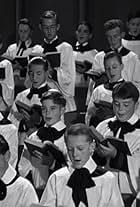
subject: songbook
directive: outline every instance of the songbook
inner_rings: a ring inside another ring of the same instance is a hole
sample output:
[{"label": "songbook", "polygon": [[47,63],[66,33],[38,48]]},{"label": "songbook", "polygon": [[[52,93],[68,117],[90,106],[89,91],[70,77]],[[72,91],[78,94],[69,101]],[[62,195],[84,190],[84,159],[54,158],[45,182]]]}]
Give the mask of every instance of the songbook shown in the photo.
[{"label": "songbook", "polygon": [[31,115],[31,107],[28,105],[18,100],[15,102],[17,108],[20,113],[24,113],[24,111],[30,115]]},{"label": "songbook", "polygon": [[61,53],[57,51],[53,51],[55,52],[48,52],[44,54],[42,53],[37,53],[33,52],[29,55],[29,59],[32,59],[34,57],[41,57],[47,60],[47,62],[48,60],[52,68],[59,67],[60,67],[61,55]]},{"label": "songbook", "polygon": [[37,141],[29,140],[31,139],[26,139],[25,142],[26,145],[30,154],[33,156],[35,156],[35,151],[41,152],[43,154],[47,156],[48,155],[48,151],[45,147],[45,144],[41,142]]},{"label": "songbook", "polygon": [[28,63],[28,58],[27,57],[17,56],[13,59],[13,63],[19,63],[23,68],[27,67]]},{"label": "songbook", "polygon": [[131,155],[130,149],[129,148],[127,142],[121,139],[113,137],[109,137],[105,138],[98,132],[94,126],[90,126],[91,129],[94,135],[95,141],[96,139],[97,144],[101,144],[105,146],[108,146],[108,142],[110,142],[110,144],[111,144],[119,151],[125,153],[123,154]]},{"label": "songbook", "polygon": [[58,164],[62,164],[67,165],[66,162],[65,156],[63,155],[62,151],[60,151],[58,147],[54,144],[49,141],[45,141],[44,143],[28,139],[27,140],[26,138],[25,143],[29,152],[32,156],[36,156],[36,151],[41,152],[43,155],[48,156],[49,154],[49,152],[53,155],[54,159],[60,163]]},{"label": "songbook", "polygon": [[[91,62],[87,60],[81,61],[76,60],[75,62],[77,71],[82,73],[86,72],[87,71],[92,68],[92,63]],[[80,70],[81,70],[82,71],[80,71]]]},{"label": "songbook", "polygon": [[0,67],[0,80],[4,80],[6,78],[5,71],[5,67]]},{"label": "songbook", "polygon": [[44,54],[44,58],[49,61],[50,64],[52,68],[60,67],[60,59],[61,53],[56,51],[57,52],[48,52]]}]

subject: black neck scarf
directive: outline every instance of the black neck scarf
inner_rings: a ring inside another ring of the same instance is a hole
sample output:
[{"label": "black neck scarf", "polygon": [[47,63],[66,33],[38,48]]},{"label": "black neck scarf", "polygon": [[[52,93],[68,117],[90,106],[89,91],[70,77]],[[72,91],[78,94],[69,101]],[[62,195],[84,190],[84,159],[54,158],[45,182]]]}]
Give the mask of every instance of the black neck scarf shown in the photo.
[{"label": "black neck scarf", "polygon": [[42,127],[38,130],[37,135],[43,143],[46,139],[47,140],[53,142],[61,137],[64,133],[66,129],[67,128],[65,128],[60,131],[59,131],[53,127]]},{"label": "black neck scarf", "polygon": [[86,192],[86,188],[90,188],[95,186],[95,182],[93,181],[91,177],[93,176],[89,173],[89,170],[85,168],[80,168],[82,169],[78,169],[74,170],[74,171],[70,177],[67,184],[71,189],[72,187],[72,197],[76,207],[78,207],[81,200],[87,207],[88,207],[88,202]]},{"label": "black neck scarf", "polygon": [[104,87],[107,89],[112,91],[116,85],[117,86],[119,84],[123,83],[125,81],[123,80],[120,81],[112,82],[113,83],[109,82],[104,84]]},{"label": "black neck scarf", "polygon": [[89,44],[89,43],[85,45],[82,44],[76,45],[75,44],[74,51],[78,51],[82,53],[87,52],[85,51],[89,51],[93,49]]},{"label": "black neck scarf", "polygon": [[27,97],[30,101],[31,100],[34,94],[38,94],[39,98],[41,98],[43,93],[47,92],[50,88],[47,83],[45,86],[38,89],[39,88],[32,88],[34,87],[31,88],[29,94],[28,92]]},{"label": "black neck scarf", "polygon": [[53,43],[48,43],[44,41],[42,46],[44,49],[43,53],[49,52],[53,52],[57,51],[56,47],[63,42],[58,39],[60,38],[57,38],[57,39],[52,42]]},{"label": "black neck scarf", "polygon": [[128,133],[132,132],[136,129],[140,129],[140,120],[139,120],[134,124],[132,125],[128,122],[122,122],[118,120],[114,120],[116,121],[110,121],[108,124],[108,126],[113,133],[113,134],[115,137],[118,131],[120,127],[121,128],[119,136],[119,138],[124,140],[124,135]]},{"label": "black neck scarf", "polygon": [[[20,56],[22,56],[23,52],[25,50],[27,49],[25,42],[23,41],[21,42],[20,46],[16,54],[17,57],[19,54],[20,53]],[[22,52],[20,53],[20,51]],[[22,51],[21,50],[22,50]]]}]

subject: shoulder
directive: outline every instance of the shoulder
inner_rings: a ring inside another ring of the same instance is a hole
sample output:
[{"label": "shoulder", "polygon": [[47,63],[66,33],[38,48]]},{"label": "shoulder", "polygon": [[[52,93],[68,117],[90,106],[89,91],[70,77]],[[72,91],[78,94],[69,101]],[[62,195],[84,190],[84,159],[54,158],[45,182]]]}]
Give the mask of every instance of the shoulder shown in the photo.
[{"label": "shoulder", "polygon": [[17,100],[19,100],[20,97],[28,96],[26,95],[30,92],[30,88],[29,88],[27,89],[26,89],[21,92],[17,94],[16,99]]},{"label": "shoulder", "polygon": [[113,118],[109,118],[101,122],[97,125],[96,129],[99,131],[102,129],[108,128],[108,125],[109,121],[113,121],[114,120],[114,116]]},{"label": "shoulder", "polygon": [[53,173],[52,174],[50,177],[50,181],[52,179],[62,180],[63,178],[63,180],[67,179],[70,175],[70,173],[67,167],[63,167],[57,170]]},{"label": "shoulder", "polygon": [[5,59],[1,61],[0,64],[1,65],[7,67],[5,66],[11,65],[12,66],[11,62],[7,59]]},{"label": "shoulder", "polygon": [[15,50],[13,49],[17,48],[17,43],[14,43],[8,46],[8,50]]},{"label": "shoulder", "polygon": [[71,45],[67,42],[64,41],[60,43],[57,47],[59,49],[66,49],[73,50]]}]

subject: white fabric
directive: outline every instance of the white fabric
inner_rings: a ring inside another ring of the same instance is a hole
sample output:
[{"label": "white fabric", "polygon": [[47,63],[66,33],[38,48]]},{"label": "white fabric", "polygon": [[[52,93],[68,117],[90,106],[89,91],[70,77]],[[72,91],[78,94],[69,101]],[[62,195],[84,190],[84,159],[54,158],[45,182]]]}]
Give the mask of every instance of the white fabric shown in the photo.
[{"label": "white fabric", "polygon": [[122,43],[124,46],[126,48],[132,51],[137,54],[140,59],[140,40],[128,40],[122,39]]},{"label": "white fabric", "polygon": [[100,85],[94,89],[91,96],[90,101],[88,105],[88,109],[89,108],[94,106],[94,102],[98,102],[97,103],[102,100],[102,101],[106,101],[107,102],[112,103],[112,91],[105,88],[103,84],[101,85]]},{"label": "white fabric", "polygon": [[15,87],[14,81],[13,70],[12,65],[9,60],[5,60],[7,59],[3,60],[0,63],[0,67],[4,67],[5,69],[5,78],[4,80],[0,80],[0,84],[2,85],[2,91],[4,100],[8,106],[11,106],[13,104],[14,98],[14,85]]},{"label": "white fabric", "polygon": [[[127,156],[128,165],[129,173],[129,179],[127,179],[127,177],[124,172],[119,171],[119,183],[123,183],[125,178],[125,184],[127,181],[127,185],[119,185],[121,192],[126,193],[133,193],[133,190],[137,193],[139,189],[140,178],[139,174],[140,170],[140,129],[136,129],[136,130],[130,133],[128,133],[124,135],[124,139],[128,144],[128,146],[131,152],[132,156]],[[113,136],[113,132],[109,130],[108,123],[111,120],[115,120],[114,116],[113,118],[105,120],[98,125],[96,129],[105,137],[109,136]],[[136,114],[132,114],[134,115],[127,121],[129,122],[132,124],[133,124],[138,120],[138,116]],[[119,130],[116,136],[117,139],[119,136]],[[126,177],[123,179],[124,175]],[[131,187],[132,185],[132,189]]]},{"label": "white fabric", "polygon": [[[66,42],[62,42],[61,44],[56,47],[57,51],[61,53],[61,59],[60,66],[61,67],[57,68],[57,75],[58,83],[54,82],[55,81],[50,81],[50,87],[53,88],[57,89],[63,93],[67,101],[66,110],[66,112],[75,111],[76,109],[75,100],[74,102],[75,86],[75,64],[74,60],[73,51],[71,45]],[[44,50],[41,45],[36,45],[33,49],[33,53],[43,53],[43,49]]]},{"label": "white fabric", "polygon": [[[85,51],[86,52],[73,51],[74,55],[74,57],[75,61],[79,61],[84,62],[86,60],[92,63],[93,63],[94,59],[94,57],[97,53],[97,50],[95,49],[91,49],[93,50]],[[76,79],[75,83],[78,87],[79,84],[86,85],[87,85],[87,84],[89,80],[87,81],[85,81],[84,75],[77,72],[76,73]]]},{"label": "white fabric", "polygon": [[[28,207],[33,203],[38,203],[38,198],[34,189],[30,182],[26,179],[21,177],[19,177],[14,183],[8,186],[7,187],[7,193],[6,198],[2,201],[0,201],[0,207]],[[3,182],[6,184],[10,183],[16,175],[16,171],[9,165],[9,166],[4,175],[2,178]]]},{"label": "white fabric", "polygon": [[[14,125],[18,127],[19,123],[19,121],[17,120],[12,112],[12,111],[16,112],[18,111],[15,103],[17,102],[15,101],[20,101],[28,105],[29,106],[33,106],[31,105],[36,104],[41,105],[40,98],[39,99],[38,94],[33,94],[32,98],[29,100],[27,97],[28,93],[29,95],[30,89],[28,89],[30,88],[26,89],[23,91],[17,94],[17,95],[13,104],[11,112],[9,115],[9,118]],[[42,88],[44,85],[43,83]]]},{"label": "white fabric", "polygon": [[[26,167],[27,171],[32,170],[33,183],[34,183],[35,188],[44,188],[47,182],[49,174],[49,167],[47,165],[43,165],[37,162],[37,159],[34,157],[32,157],[31,163],[29,163],[28,169],[26,165]],[[64,140],[64,136],[63,136],[58,139],[54,141],[54,144],[59,147],[59,148],[66,156],[66,148]],[[57,129],[59,131],[65,128],[66,127],[64,123],[61,121],[59,121],[59,122],[51,126]],[[26,161],[23,163],[24,154],[23,153],[23,158],[21,158],[21,160],[19,164],[20,172],[22,174],[24,173],[21,171],[25,171],[25,167],[24,163],[27,165],[28,160],[26,158],[27,162]],[[41,142],[41,141],[37,135],[37,131],[30,135],[28,139],[30,139],[36,141]],[[32,164],[32,169],[31,167]]]},{"label": "white fabric", "polygon": [[[104,174],[100,176],[92,178],[94,181],[96,186],[86,189],[88,204],[89,207],[101,207],[124,207],[121,197],[118,186],[117,186],[114,175],[110,172],[109,171]],[[65,167],[57,171],[52,174],[49,179],[41,199],[40,204],[45,206],[46,207],[64,206],[71,207],[75,207],[74,203],[72,199],[72,189],[66,185],[74,169]],[[95,170],[96,166],[95,162],[90,158],[84,167],[88,169],[91,173]],[[79,207],[84,207],[85,205],[81,202],[80,201]]]},{"label": "white fabric", "polygon": [[[20,56],[20,54],[22,51],[22,49],[18,55],[16,55],[20,47],[21,42],[20,41],[18,45],[17,43],[12,44],[9,46],[4,54],[4,55],[8,56],[13,59],[17,56]],[[29,47],[30,43],[31,45],[31,40],[27,40],[25,43],[25,44],[27,48],[28,49],[24,50],[22,56],[25,57],[29,56],[32,52],[32,47]]]},{"label": "white fabric", "polygon": [[[18,152],[18,130],[16,126],[12,124],[6,124],[4,125],[0,125],[0,134],[4,136],[4,137],[8,143],[10,150],[11,155],[10,158],[9,163],[15,168],[17,162]],[[0,117],[1,115],[0,119],[2,119],[2,116],[0,112]]]},{"label": "white fabric", "polygon": [[[139,60],[137,55],[134,52],[130,51],[127,55],[123,56],[122,57],[122,61],[124,65],[124,67],[122,71],[122,78],[126,81],[131,81],[136,85],[140,92],[140,89],[140,60]],[[97,54],[94,59],[93,69],[100,72],[105,71],[103,62],[105,54],[105,53],[106,52],[102,51],[98,53]]]}]

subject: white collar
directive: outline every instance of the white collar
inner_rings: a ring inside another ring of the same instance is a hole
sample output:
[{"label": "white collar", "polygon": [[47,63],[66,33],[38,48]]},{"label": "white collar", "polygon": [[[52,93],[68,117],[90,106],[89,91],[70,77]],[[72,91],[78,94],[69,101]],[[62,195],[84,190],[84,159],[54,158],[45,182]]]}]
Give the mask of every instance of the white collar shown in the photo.
[{"label": "white collar", "polygon": [[45,81],[45,82],[41,84],[38,88],[38,89],[44,87],[47,83],[47,81]]},{"label": "white collar", "polygon": [[[90,173],[93,173],[95,170],[97,166],[93,159],[90,157],[89,159],[83,167],[84,168],[88,169]],[[74,169],[75,170],[72,166],[70,161],[69,169],[70,173],[73,173]]]},{"label": "white collar", "polygon": [[[139,118],[138,117],[136,113],[134,113],[130,118],[130,119],[126,121],[133,125],[134,124],[138,121]],[[116,120],[116,117],[114,117],[114,120]]]},{"label": "white collar", "polygon": [[[27,48],[31,45],[32,41],[31,38],[27,40],[26,39],[25,44]],[[19,47],[21,45],[22,41],[19,41]]]},{"label": "white collar", "polygon": [[[65,122],[62,122],[61,120],[59,121],[50,127],[53,127],[59,131],[63,130],[66,126],[64,123]],[[46,127],[46,124],[45,125]]]},{"label": "white collar", "polygon": [[52,40],[49,42],[44,38],[44,42],[46,42],[48,44],[52,44],[57,38],[58,40],[58,36],[56,34],[56,37]]},{"label": "white collar", "polygon": [[4,183],[7,184],[11,182],[16,175],[17,173],[13,167],[9,164],[9,165],[6,171],[2,177],[3,178],[1,178]]},{"label": "white collar", "polygon": [[76,47],[77,46],[81,45],[84,46],[88,45],[88,42],[85,42],[81,44],[77,41],[76,43]]}]

